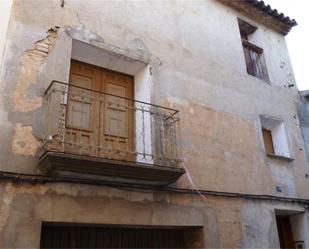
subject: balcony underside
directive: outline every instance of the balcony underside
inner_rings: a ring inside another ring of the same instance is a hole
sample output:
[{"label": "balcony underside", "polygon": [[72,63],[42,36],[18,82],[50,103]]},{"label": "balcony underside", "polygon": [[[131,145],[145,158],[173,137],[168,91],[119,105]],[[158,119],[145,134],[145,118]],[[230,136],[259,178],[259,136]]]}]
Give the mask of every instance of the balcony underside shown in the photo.
[{"label": "balcony underside", "polygon": [[180,168],[177,168],[132,162],[123,161],[92,157],[69,154],[47,151],[39,158],[39,166],[42,172],[48,175],[63,177],[69,177],[99,180],[106,181],[121,182],[139,184],[144,184],[156,186],[161,186],[170,184],[178,180],[181,175],[185,173],[184,169]]}]

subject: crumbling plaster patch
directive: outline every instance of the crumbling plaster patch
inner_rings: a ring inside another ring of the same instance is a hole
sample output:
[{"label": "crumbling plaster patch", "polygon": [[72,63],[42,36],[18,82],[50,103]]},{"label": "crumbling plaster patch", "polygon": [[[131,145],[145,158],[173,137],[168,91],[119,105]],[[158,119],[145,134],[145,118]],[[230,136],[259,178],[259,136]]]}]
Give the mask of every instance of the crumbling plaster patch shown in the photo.
[{"label": "crumbling plaster patch", "polygon": [[104,39],[100,36],[96,34],[96,33],[92,31],[87,29],[86,25],[82,23],[81,23],[75,28],[73,28],[69,26],[65,27],[65,31],[69,36],[74,37],[78,36],[79,38],[85,42],[90,44],[95,43],[104,43]]},{"label": "crumbling plaster patch", "polygon": [[243,223],[243,238],[241,242],[238,246],[238,248],[276,248],[274,244],[276,240],[276,231],[274,231],[273,216],[269,206],[262,204],[254,203],[248,204],[249,203],[242,205],[240,210],[241,214],[241,219]]},{"label": "crumbling plaster patch", "polygon": [[13,195],[10,193],[5,189],[1,199],[2,199],[2,204],[0,206],[0,231],[2,231],[3,227],[6,225],[10,208],[10,205],[13,199]]},{"label": "crumbling plaster patch", "polygon": [[109,54],[118,56],[125,60],[129,60],[133,61],[135,60],[147,64],[152,63],[150,64],[156,65],[160,63],[159,58],[151,57],[149,50],[141,39],[135,37],[135,38],[127,43],[127,48],[125,49],[112,44],[107,43],[100,35],[88,29],[85,24],[81,23],[75,27],[65,26],[64,29],[65,33],[70,37],[75,40],[86,43],[101,49],[108,52]]},{"label": "crumbling plaster patch", "polygon": [[[10,212],[14,212],[17,211],[11,208],[15,200],[22,196],[27,196],[27,198],[37,198],[42,200],[41,197],[47,198],[48,202],[44,201],[44,207],[48,209],[52,208],[51,213],[50,214],[46,213],[46,209],[38,209],[34,211],[40,216],[50,215],[50,218],[54,218],[53,213],[57,210],[66,215],[67,218],[74,220],[74,216],[71,216],[72,212],[68,212],[67,209],[59,209],[55,205],[60,202],[72,203],[77,204],[77,208],[84,212],[88,212],[85,208],[85,203],[89,204],[93,200],[100,200],[112,198],[115,202],[119,201],[124,204],[129,201],[133,205],[148,205],[151,203],[156,203],[160,210],[164,210],[163,206],[168,203],[163,200],[167,199],[169,200],[168,205],[173,206],[173,210],[177,207],[185,207],[188,212],[200,206],[200,202],[190,195],[180,201],[179,197],[177,196],[164,193],[158,193],[138,191],[130,191],[107,187],[83,185],[75,185],[60,183],[55,184],[33,185],[28,184],[22,185],[2,181],[0,185],[0,232],[8,224],[8,220],[10,217]],[[93,204],[97,207],[97,202]],[[106,205],[110,205],[112,203],[106,203]],[[203,208],[207,208],[204,205]]]},{"label": "crumbling plaster patch", "polygon": [[220,239],[220,248],[236,248],[242,240],[244,231],[244,225],[241,219],[241,206],[245,203],[239,199],[227,199],[208,196],[207,198],[210,204],[216,211],[216,217],[218,226],[218,230]]},{"label": "crumbling plaster patch", "polygon": [[12,149],[13,153],[28,156],[34,156],[37,150],[40,145],[40,141],[32,134],[33,129],[32,127],[28,125],[24,125],[20,123],[16,123],[15,125],[13,138],[12,141]]},{"label": "crumbling plaster patch", "polygon": [[53,49],[54,47],[57,34],[57,29],[50,29],[47,35],[44,39],[40,40],[35,43],[34,49],[26,50],[21,59],[21,67],[20,71],[19,76],[15,90],[12,96],[13,111],[18,112],[27,112],[32,111],[42,105],[42,97],[37,96],[29,98],[28,96],[28,90],[30,86],[37,83],[38,74],[42,68],[46,63],[48,55]]},{"label": "crumbling plaster patch", "polygon": [[[2,191],[0,193],[0,197],[1,202],[0,209],[0,232],[4,228],[7,223],[8,217],[9,219],[9,214],[11,206],[12,203],[17,194],[25,193],[29,193],[30,188],[16,188],[13,183],[9,183],[4,186]],[[37,188],[35,189],[42,194],[44,193],[42,192],[46,192],[46,186],[44,191],[44,188],[37,187],[33,187],[33,188]]]}]

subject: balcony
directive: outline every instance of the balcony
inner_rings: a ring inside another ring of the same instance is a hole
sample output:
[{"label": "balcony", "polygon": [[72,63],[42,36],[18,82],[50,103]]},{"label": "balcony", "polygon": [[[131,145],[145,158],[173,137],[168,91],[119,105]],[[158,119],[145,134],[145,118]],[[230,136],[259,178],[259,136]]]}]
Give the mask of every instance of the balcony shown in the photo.
[{"label": "balcony", "polygon": [[57,177],[66,177],[83,178],[108,181],[144,184],[158,186],[173,183],[184,173],[184,169],[180,167],[177,153],[178,111],[143,102],[93,90],[53,80],[46,91],[47,110],[45,118],[46,126],[42,147],[42,152],[39,158],[39,168],[43,173]]}]

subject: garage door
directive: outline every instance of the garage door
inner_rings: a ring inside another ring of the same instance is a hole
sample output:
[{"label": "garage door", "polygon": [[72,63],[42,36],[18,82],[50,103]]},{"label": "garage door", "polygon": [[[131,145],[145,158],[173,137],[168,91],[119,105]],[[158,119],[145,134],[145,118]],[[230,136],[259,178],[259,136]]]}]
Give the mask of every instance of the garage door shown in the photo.
[{"label": "garage door", "polygon": [[53,223],[43,223],[41,235],[41,248],[187,248],[185,245],[185,229],[177,228],[134,227],[97,226],[65,225],[61,225]]}]

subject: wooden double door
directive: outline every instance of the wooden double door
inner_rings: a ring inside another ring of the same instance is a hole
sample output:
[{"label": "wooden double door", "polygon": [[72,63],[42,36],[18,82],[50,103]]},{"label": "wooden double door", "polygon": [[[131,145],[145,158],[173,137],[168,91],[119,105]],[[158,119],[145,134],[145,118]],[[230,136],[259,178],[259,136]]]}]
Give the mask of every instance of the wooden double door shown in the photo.
[{"label": "wooden double door", "polygon": [[70,153],[102,157],[111,159],[134,160],[134,120],[133,85],[133,77],[131,76],[101,68],[84,63],[71,60],[70,78],[67,101],[65,135],[65,151]]}]

